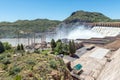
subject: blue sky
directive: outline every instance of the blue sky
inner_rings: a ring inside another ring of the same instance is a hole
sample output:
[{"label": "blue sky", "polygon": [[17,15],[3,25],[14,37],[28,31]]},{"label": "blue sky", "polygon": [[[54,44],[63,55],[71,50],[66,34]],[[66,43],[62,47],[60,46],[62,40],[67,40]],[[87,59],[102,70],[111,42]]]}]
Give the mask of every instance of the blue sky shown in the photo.
[{"label": "blue sky", "polygon": [[0,21],[15,21],[19,19],[21,20],[30,19],[28,20],[39,18],[45,18],[55,20],[63,20],[68,17],[71,13],[78,10],[82,10],[94,12],[100,12],[110,17],[110,18],[119,19],[120,19],[120,0],[0,0]]}]

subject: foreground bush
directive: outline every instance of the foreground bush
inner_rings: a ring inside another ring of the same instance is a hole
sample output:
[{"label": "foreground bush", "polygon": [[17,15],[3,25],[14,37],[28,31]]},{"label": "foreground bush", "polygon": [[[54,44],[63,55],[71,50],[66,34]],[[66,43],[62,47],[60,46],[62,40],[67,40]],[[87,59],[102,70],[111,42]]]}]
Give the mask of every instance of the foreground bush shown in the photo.
[{"label": "foreground bush", "polygon": [[5,50],[4,46],[2,42],[0,42],[0,53],[4,52]]}]

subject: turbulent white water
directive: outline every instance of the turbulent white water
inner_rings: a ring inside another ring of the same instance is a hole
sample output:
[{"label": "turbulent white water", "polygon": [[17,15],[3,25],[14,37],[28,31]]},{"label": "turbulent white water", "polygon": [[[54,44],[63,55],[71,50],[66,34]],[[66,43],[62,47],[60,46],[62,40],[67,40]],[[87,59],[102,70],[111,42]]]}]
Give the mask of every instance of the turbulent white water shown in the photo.
[{"label": "turbulent white water", "polygon": [[87,29],[83,27],[79,26],[73,30],[68,34],[67,38],[70,39],[88,39],[92,37],[104,37],[102,34],[95,32],[90,29]]},{"label": "turbulent white water", "polygon": [[83,26],[76,26],[72,27],[68,28],[69,27],[65,28],[66,27],[62,28],[61,28],[57,30],[57,34],[55,38],[56,39],[68,38],[69,39],[88,39],[94,37],[104,37],[104,35],[100,34],[102,33],[96,32],[91,30],[91,28],[87,28]]},{"label": "turbulent white water", "polygon": [[104,27],[98,26],[100,27],[96,26],[98,27],[93,27],[91,30],[95,32],[99,33],[105,36],[115,36],[119,34],[120,34],[120,28],[114,27]]},{"label": "turbulent white water", "polygon": [[119,34],[120,34],[120,28],[114,27],[103,27],[99,26],[91,28],[90,27],[80,26],[76,26],[68,27],[70,26],[65,27],[63,26],[59,28],[58,28],[56,32],[57,32],[57,34],[55,38],[56,39],[68,38],[69,39],[88,39],[94,37],[98,38],[102,38],[108,36],[115,36]]}]

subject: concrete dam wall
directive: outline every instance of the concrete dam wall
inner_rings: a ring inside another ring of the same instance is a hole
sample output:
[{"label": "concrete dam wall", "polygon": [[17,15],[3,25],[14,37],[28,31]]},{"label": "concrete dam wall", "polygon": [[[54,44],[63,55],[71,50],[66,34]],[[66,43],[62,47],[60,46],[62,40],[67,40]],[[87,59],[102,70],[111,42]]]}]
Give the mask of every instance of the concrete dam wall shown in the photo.
[{"label": "concrete dam wall", "polygon": [[98,26],[94,26],[91,30],[95,32],[99,33],[104,36],[115,36],[119,34],[120,34],[120,28],[118,27],[110,27]]}]

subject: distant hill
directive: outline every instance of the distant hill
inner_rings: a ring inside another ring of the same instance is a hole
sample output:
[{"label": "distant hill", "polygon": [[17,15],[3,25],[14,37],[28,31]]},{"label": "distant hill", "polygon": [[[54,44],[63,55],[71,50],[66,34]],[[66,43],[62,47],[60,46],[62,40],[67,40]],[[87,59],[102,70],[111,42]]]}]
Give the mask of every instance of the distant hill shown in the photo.
[{"label": "distant hill", "polygon": [[108,17],[102,14],[103,13],[94,12],[80,11],[75,11],[77,12],[73,12],[68,18],[63,21],[67,23],[81,22],[108,22],[113,20]]},{"label": "distant hill", "polygon": [[16,37],[16,33],[20,30],[26,32],[42,32],[49,31],[53,31],[60,22],[61,21],[55,20],[41,19],[37,19],[35,20],[19,20],[15,22],[1,22],[0,25],[0,30],[1,34],[0,32],[0,37],[7,37],[5,38],[10,37]]}]

